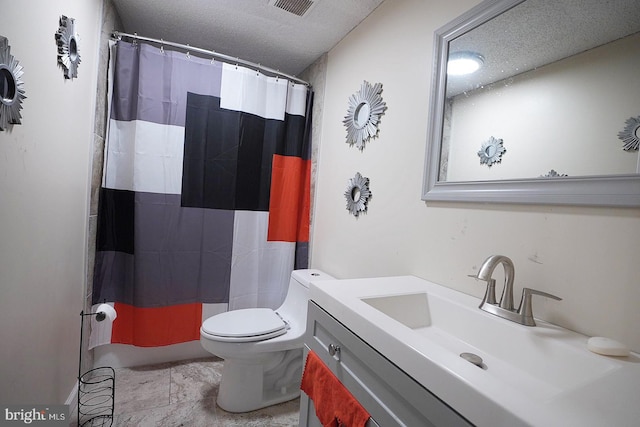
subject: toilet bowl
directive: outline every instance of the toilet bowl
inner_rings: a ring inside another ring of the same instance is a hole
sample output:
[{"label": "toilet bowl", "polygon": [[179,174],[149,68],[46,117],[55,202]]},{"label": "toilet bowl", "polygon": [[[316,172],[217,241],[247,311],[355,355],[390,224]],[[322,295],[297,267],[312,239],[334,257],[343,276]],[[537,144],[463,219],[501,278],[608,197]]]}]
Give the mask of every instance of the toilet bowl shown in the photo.
[{"label": "toilet bowl", "polygon": [[334,279],[317,269],[293,270],[290,278],[288,292],[282,305],[275,310],[264,308],[240,309],[219,314],[204,320],[200,330],[200,342],[204,349],[224,360],[222,378],[217,397],[217,405],[228,412],[247,412],[290,400],[299,396],[303,359],[303,342],[306,329],[307,306],[309,295],[308,289],[310,281]]}]

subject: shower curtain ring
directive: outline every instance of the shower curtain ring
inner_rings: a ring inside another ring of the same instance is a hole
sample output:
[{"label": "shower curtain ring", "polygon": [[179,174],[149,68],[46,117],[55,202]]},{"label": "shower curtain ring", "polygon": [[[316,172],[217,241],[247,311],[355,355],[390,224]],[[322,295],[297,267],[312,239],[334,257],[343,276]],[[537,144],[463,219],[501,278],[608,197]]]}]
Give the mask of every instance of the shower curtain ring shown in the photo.
[{"label": "shower curtain ring", "polygon": [[189,44],[185,45],[187,46],[187,50],[186,57],[188,59],[190,59],[190,53],[189,48],[190,48]]},{"label": "shower curtain ring", "polygon": [[163,42],[164,43],[163,39],[160,39],[161,41],[160,51],[163,55],[164,53],[164,46]]}]

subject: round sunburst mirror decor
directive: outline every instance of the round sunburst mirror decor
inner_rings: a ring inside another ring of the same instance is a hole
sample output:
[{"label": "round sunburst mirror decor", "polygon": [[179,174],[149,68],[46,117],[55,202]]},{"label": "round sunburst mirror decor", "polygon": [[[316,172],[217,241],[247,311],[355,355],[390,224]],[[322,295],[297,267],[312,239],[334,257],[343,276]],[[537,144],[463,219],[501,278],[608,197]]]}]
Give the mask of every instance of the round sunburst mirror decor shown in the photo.
[{"label": "round sunburst mirror decor", "polygon": [[5,37],[0,36],[0,131],[6,130],[12,125],[17,124],[21,124],[21,117],[22,101],[26,98],[24,88],[24,83],[21,79],[23,67],[18,62],[10,53],[10,48],[8,41]]},{"label": "round sunburst mirror decor", "polygon": [[55,36],[58,47],[58,63],[63,69],[65,79],[72,79],[77,77],[78,72],[77,70],[81,60],[78,43],[78,36],[75,27],[75,21],[73,18],[69,18],[63,15],[59,20],[59,28]]},{"label": "round sunburst mirror decor", "polygon": [[363,150],[366,142],[370,139],[377,136],[380,117],[386,109],[386,104],[382,99],[381,95],[382,89],[382,83],[377,83],[372,86],[369,82],[364,81],[361,86],[360,90],[349,97],[348,104],[348,111],[343,121],[347,131],[347,137],[346,142],[351,146],[355,145],[358,149]]},{"label": "round sunburst mirror decor", "polygon": [[503,139],[497,139],[492,136],[489,140],[485,141],[481,146],[481,149],[477,153],[480,158],[480,164],[486,164],[490,167],[495,163],[500,162],[502,158],[502,154],[507,151],[503,146]]},{"label": "round sunburst mirror decor", "polygon": [[638,151],[640,146],[640,116],[636,117],[631,117],[626,120],[624,130],[618,133],[618,138],[624,142],[623,150],[628,151]]},{"label": "round sunburst mirror decor", "polygon": [[368,202],[372,195],[372,194],[369,188],[369,178],[363,176],[358,172],[355,177],[350,179],[348,185],[344,194],[347,202],[346,207],[349,212],[355,216],[358,217],[361,212],[366,212]]}]

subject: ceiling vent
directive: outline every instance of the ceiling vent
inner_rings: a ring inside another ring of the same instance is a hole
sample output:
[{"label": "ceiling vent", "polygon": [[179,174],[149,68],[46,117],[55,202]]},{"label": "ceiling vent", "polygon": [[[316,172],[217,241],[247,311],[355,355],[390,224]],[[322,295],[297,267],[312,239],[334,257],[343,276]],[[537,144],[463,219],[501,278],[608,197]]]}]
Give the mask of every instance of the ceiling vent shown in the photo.
[{"label": "ceiling vent", "polygon": [[276,7],[298,16],[302,16],[310,10],[311,8],[318,0],[269,0],[269,5]]}]

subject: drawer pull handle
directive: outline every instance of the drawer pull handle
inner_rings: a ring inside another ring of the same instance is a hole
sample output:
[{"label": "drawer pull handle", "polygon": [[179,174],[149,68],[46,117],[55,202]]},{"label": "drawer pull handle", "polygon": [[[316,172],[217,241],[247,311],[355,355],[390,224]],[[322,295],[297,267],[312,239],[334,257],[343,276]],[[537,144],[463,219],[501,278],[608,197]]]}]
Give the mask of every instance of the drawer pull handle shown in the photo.
[{"label": "drawer pull handle", "polygon": [[340,349],[340,348],[338,345],[330,344],[328,346],[328,351],[330,355],[331,356],[335,356],[337,353],[339,357]]}]

